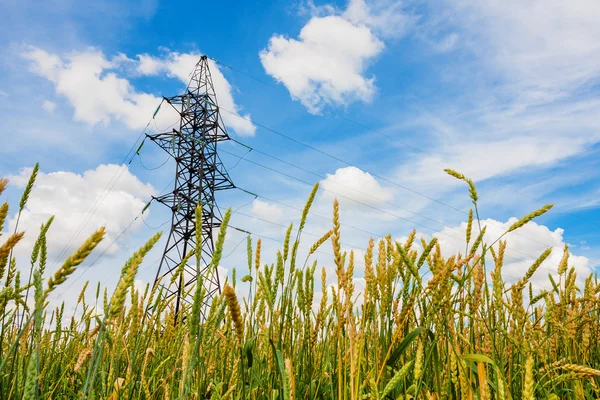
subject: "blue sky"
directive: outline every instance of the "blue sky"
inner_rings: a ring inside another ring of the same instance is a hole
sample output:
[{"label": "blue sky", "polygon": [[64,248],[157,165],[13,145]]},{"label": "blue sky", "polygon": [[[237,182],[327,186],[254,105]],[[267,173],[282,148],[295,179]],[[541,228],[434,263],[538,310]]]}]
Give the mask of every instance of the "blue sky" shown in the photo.
[{"label": "blue sky", "polygon": [[[173,163],[151,171],[166,160],[166,155],[148,143],[127,168],[117,167],[153,114],[161,96],[175,95],[201,53],[222,62],[211,66],[222,114],[231,136],[256,149],[239,162],[247,149],[233,143],[224,144],[221,156],[237,186],[261,195],[256,199],[238,190],[221,196],[222,207],[240,207],[231,224],[262,236],[269,255],[280,244],[265,238],[282,239],[286,223],[298,221],[298,210],[311,188],[297,180],[322,184],[307,231],[318,236],[327,231],[332,199],[340,197],[346,249],[364,250],[370,235],[390,233],[400,239],[414,229],[428,238],[436,234],[451,252],[463,250],[464,223],[470,204],[465,187],[442,172],[450,166],[474,179],[480,191],[480,210],[491,229],[490,243],[516,218],[549,202],[556,205],[552,211],[508,241],[512,259],[505,272],[515,278],[547,247],[556,248],[543,273],[552,272],[566,242],[571,248],[573,264],[582,275],[595,269],[600,259],[599,225],[600,83],[600,5],[593,0],[528,2],[455,0],[427,1],[352,0],[348,2],[175,2],[147,1],[48,2],[7,0],[0,6],[4,19],[0,32],[0,107],[1,125],[0,174],[11,179],[8,195],[15,205],[30,167],[39,160],[43,172],[22,223],[32,241],[38,225],[50,215],[57,215],[50,242],[50,258],[69,252],[95,228],[106,223],[108,230],[104,258],[82,268],[85,274],[70,290],[80,287],[86,279],[112,284],[125,257],[168,219],[168,213],[155,205],[118,240],[114,240],[152,196],[169,184],[173,174]],[[245,267],[241,233],[230,232],[222,271]],[[150,126],[150,132],[174,123],[163,111]],[[140,276],[140,282],[151,280],[158,249]],[[327,156],[275,134],[272,129],[334,156]],[[122,174],[113,189],[103,198],[104,188],[115,174]],[[262,151],[313,173],[273,160]],[[305,234],[307,247],[315,238]]]}]

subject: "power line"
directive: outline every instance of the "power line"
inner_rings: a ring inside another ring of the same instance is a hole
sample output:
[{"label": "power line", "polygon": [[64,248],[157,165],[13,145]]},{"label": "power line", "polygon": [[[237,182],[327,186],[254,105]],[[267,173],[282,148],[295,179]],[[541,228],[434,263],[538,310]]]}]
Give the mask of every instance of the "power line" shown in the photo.
[{"label": "power line", "polygon": [[140,155],[138,158],[138,160],[141,166],[146,170],[151,171],[156,170],[160,168],[166,164],[171,158],[172,157],[169,157],[163,162],[158,165],[159,166],[153,167],[148,167],[145,165],[144,164],[142,159],[141,154]]},{"label": "power line", "polygon": [[[79,279],[93,267],[108,250],[110,248],[118,241],[120,237],[126,233],[127,231],[141,215],[143,220],[143,214],[150,206],[154,199],[151,199],[145,206],[139,214],[134,217],[134,218],[111,242],[95,259],[87,268],[82,270],[81,274],[73,281],[70,284],[63,293],[67,292]],[[161,194],[173,183],[174,179],[173,179],[162,189]],[[59,298],[63,297],[61,295]]]},{"label": "power line", "polygon": [[[236,113],[221,107],[220,109],[230,114],[246,120],[266,130],[303,146],[328,157],[347,166],[358,168],[355,165],[340,158],[310,145],[300,141],[290,136],[268,127],[255,121],[243,116],[241,116]],[[399,187],[407,191],[454,210],[463,214],[469,214],[464,211],[438,200],[391,180],[373,172],[365,169],[359,168],[362,170],[381,180]]]},{"label": "power line", "polygon": [[[263,222],[276,226],[283,228],[288,228],[288,226],[275,222],[264,219],[259,217],[246,214],[239,212],[238,211],[238,215],[241,215],[245,217]],[[351,245],[346,243],[340,242],[340,244],[349,249],[354,250],[359,250],[364,252],[367,250],[357,246]],[[314,234],[303,230],[302,233],[312,237],[321,238],[323,235]],[[293,229],[293,231],[297,231],[297,229]]]},{"label": "power line", "polygon": [[[122,168],[126,166],[125,162],[130,156],[132,152],[136,147],[140,139],[145,133],[150,124],[150,120],[132,146],[124,158],[119,167],[115,172],[103,190],[97,198],[81,224],[80,224],[78,228],[56,258],[53,265],[54,268],[67,250],[81,233],[86,226],[97,211],[102,203],[114,187],[121,177],[125,170]],[[129,162],[130,163],[133,158],[133,156]]]},{"label": "power line", "polygon": [[[357,189],[348,185],[332,180],[329,181],[337,185],[351,190],[396,208],[414,215],[424,218],[433,222],[438,223],[450,229],[456,230],[456,228],[447,225],[442,222],[418,213],[412,211],[404,208],[398,205],[372,195],[363,191]],[[253,149],[255,152],[300,170],[304,172],[308,173],[321,179],[327,179],[327,177],[323,175],[294,164],[280,158],[276,157],[264,152],[254,148]],[[243,145],[242,143],[234,139],[231,139],[235,142]],[[238,164],[242,159],[241,157],[238,161]],[[233,154],[225,151],[223,151],[229,154]]]},{"label": "power line", "polygon": [[[378,239],[384,238],[387,235],[375,233],[356,226],[350,225],[346,223],[340,222],[340,225],[345,227],[365,233],[369,235]],[[302,208],[293,206],[260,194],[256,194],[256,196],[270,202],[277,204],[302,212],[303,210]],[[314,212],[309,211],[308,215],[314,216],[331,222],[331,217],[324,216],[319,214],[315,214]]]},{"label": "power line", "polygon": [[[384,133],[379,130],[359,122],[355,120],[332,110],[327,110],[327,112],[356,125],[362,128],[386,138],[420,153],[425,154],[429,154],[431,153],[415,146],[402,141],[390,135]],[[273,84],[234,67],[230,65],[213,58],[208,57],[216,63],[224,67],[270,87],[279,90],[280,86]],[[507,184],[499,183],[501,185],[512,191],[540,204],[546,204],[542,200],[514,189]],[[571,212],[563,211],[565,213],[583,221],[600,227],[600,224],[588,219],[586,219],[578,215]],[[490,181],[494,180],[494,177],[487,180]],[[242,117],[236,114],[235,115],[241,118]],[[255,123],[256,125],[260,126],[259,124]]]},{"label": "power line", "polygon": [[[449,229],[458,231],[458,228],[450,226],[438,220],[429,217],[406,209],[398,205],[372,195],[347,185],[331,180],[329,181],[333,183],[374,199],[391,206],[410,213],[416,216],[418,216],[439,224]],[[305,168],[294,164],[280,158],[276,157],[257,149],[252,148],[255,152],[305,172],[322,179],[327,179],[327,177],[325,176],[309,170]],[[524,238],[541,245],[548,247],[554,247],[527,236],[523,235],[518,232],[514,232],[514,235]],[[245,147],[249,147],[234,139],[231,140]],[[497,223],[492,225],[500,227]],[[241,160],[240,158],[236,166]]]},{"label": "power line", "polygon": [[142,216],[142,220],[145,226],[150,229],[153,230],[157,230],[161,228],[172,220],[169,218],[162,223],[156,227],[153,227],[148,224],[143,217],[143,214]]},{"label": "power line", "polygon": [[[408,219],[398,215],[371,205],[333,191],[320,187],[320,190],[331,193],[339,197],[344,198],[374,210],[403,220],[411,224],[419,226],[437,233],[466,243],[465,239],[451,235],[417,222]],[[310,186],[314,186],[309,182],[305,181],[300,178],[294,176],[256,162],[245,158],[244,161],[284,176]],[[516,253],[522,254],[528,258],[536,259],[538,256],[532,256],[517,250],[510,250]],[[523,262],[528,262],[528,261],[511,256],[509,256],[512,260]],[[220,151],[235,157],[241,157],[222,149]],[[453,230],[457,228],[448,227]]]},{"label": "power line", "polygon": [[[357,125],[365,129],[369,130],[395,142],[399,144],[421,153],[427,154],[427,152],[412,145],[402,141],[392,136],[383,133],[373,128],[367,126],[338,113],[332,110],[328,110],[328,112],[340,118],[344,119]],[[242,71],[231,66],[221,62],[213,58],[211,58],[214,62],[243,75],[275,89],[279,89],[279,87]]]},{"label": "power line", "polygon": [[[284,243],[286,241],[279,239],[274,238],[262,234],[258,234],[232,225],[229,225],[231,228],[246,234],[253,235],[262,239],[266,239],[272,241],[280,243]],[[334,257],[334,254],[325,252],[322,251],[317,249],[314,253],[318,253],[332,257]],[[355,263],[358,263],[364,265],[364,261],[357,258],[354,259]],[[304,246],[304,249],[309,249],[309,247]],[[303,248],[301,247],[299,246],[299,248]]]},{"label": "power line", "polygon": [[[239,159],[233,167],[229,168],[228,169],[229,172],[237,167],[242,160],[252,151],[252,148],[249,148],[245,154]],[[233,139],[229,139],[236,142],[236,143],[240,143]]]},{"label": "power line", "polygon": [[225,259],[232,255],[237,249],[241,243],[245,240],[246,240],[246,238],[242,238],[234,247],[230,252],[221,258],[221,260]]},{"label": "power line", "polygon": [[[440,224],[452,230],[457,230],[455,228],[436,220],[418,213],[413,212],[391,203],[368,194],[346,185],[334,181],[330,181],[340,185],[341,185],[368,196],[410,213]],[[277,134],[315,150],[330,157],[353,167],[358,168],[348,162],[342,160],[337,157],[308,145],[286,135],[260,124],[253,122],[257,125]],[[378,175],[366,170],[362,170],[374,176],[408,190],[422,197],[433,200],[440,204],[465,214],[467,213],[443,202],[439,201],[419,192],[405,187]],[[323,178],[326,178],[324,176],[271,155],[254,148],[252,149],[256,152],[316,176]],[[525,236],[518,232],[514,232],[514,235],[518,236],[547,247],[554,247],[556,246],[546,244],[535,239]],[[247,148],[251,148],[237,140],[233,139],[233,141]],[[502,228],[505,228],[499,224],[491,221],[489,224]],[[224,152],[239,158],[239,156],[224,150],[220,150]],[[236,114],[240,118],[245,118]],[[590,259],[594,263],[598,264],[598,263]],[[225,111],[232,113],[226,109]],[[407,220],[409,222],[413,221]]]}]

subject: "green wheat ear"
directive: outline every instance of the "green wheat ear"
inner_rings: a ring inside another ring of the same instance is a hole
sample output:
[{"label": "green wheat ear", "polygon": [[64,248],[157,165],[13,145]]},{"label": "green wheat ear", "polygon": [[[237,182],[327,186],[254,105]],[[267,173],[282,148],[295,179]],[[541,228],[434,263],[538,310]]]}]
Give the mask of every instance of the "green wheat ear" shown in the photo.
[{"label": "green wheat ear", "polygon": [[20,202],[20,207],[19,211],[23,210],[29,198],[31,192],[33,188],[39,169],[39,163],[36,163],[34,167],[31,175],[23,193]]},{"label": "green wheat ear", "polygon": [[293,228],[293,224],[291,223],[288,227],[288,228],[286,232],[283,247],[283,259],[285,262],[288,258],[289,249],[289,245],[291,234]]},{"label": "green wheat ear", "polygon": [[231,215],[231,208],[228,208],[223,218],[220,228],[211,264],[214,271],[216,272],[216,268],[217,268],[220,262],[222,255],[225,238],[228,225]]},{"label": "green wheat ear", "polygon": [[552,248],[548,248],[542,253],[530,267],[527,271],[521,283],[524,286],[531,278],[541,265],[548,257],[551,253],[552,252]]},{"label": "green wheat ear", "polygon": [[109,304],[109,311],[107,315],[107,319],[110,319],[116,316],[120,313],[126,298],[128,290],[133,284],[139,267],[147,253],[149,252],[160,238],[163,232],[159,232],[152,237],[137,251],[128,259],[121,271],[121,277],[114,292]]},{"label": "green wheat ear", "polygon": [[63,264],[48,281],[48,287],[44,293],[44,298],[61,284],[74,272],[76,267],[81,264],[92,251],[100,242],[103,238],[105,234],[105,228],[102,227],[91,235],[81,247],[74,252],[71,256],[67,258]]},{"label": "green wheat ear", "polygon": [[4,202],[0,208],[0,236],[2,236],[2,232],[4,225],[4,223],[8,214],[9,208],[8,202]]},{"label": "green wheat ear", "polygon": [[569,253],[569,248],[567,244],[565,244],[563,252],[563,257],[562,257],[557,270],[559,275],[561,275],[565,273],[568,267]]},{"label": "green wheat ear", "polygon": [[473,209],[470,209],[469,212],[467,224],[466,233],[466,238],[467,246],[470,242],[472,233],[473,219]]},{"label": "green wheat ear", "polygon": [[185,266],[186,266],[190,258],[195,254],[195,250],[190,250],[188,253],[182,260],[177,267],[172,275],[170,280],[170,284],[173,284],[178,277],[184,273]]},{"label": "green wheat ear", "polygon": [[510,226],[507,232],[511,232],[523,226],[534,219],[544,214],[550,210],[553,206],[553,204],[547,204],[539,209],[528,214]]},{"label": "green wheat ear", "polygon": [[250,235],[247,235],[247,256],[248,270],[251,275],[252,271],[252,264],[253,260],[252,253],[253,255],[252,239]]}]

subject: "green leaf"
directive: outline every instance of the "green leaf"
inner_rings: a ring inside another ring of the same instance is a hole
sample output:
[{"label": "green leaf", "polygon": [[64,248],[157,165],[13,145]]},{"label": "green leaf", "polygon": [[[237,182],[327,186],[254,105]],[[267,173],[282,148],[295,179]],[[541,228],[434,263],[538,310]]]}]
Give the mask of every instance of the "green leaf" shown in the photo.
[{"label": "green leaf", "polygon": [[418,327],[409,333],[397,347],[393,351],[385,365],[393,365],[398,359],[414,339],[419,336],[419,334],[425,329],[422,327]]},{"label": "green leaf", "polygon": [[466,354],[459,356],[463,359],[467,361],[478,362],[482,362],[487,363],[491,365],[495,365],[493,361],[488,357],[482,354]]},{"label": "green leaf", "polygon": [[289,390],[290,390],[288,378],[286,373],[282,354],[280,350],[276,349],[273,340],[269,339],[273,353],[277,362],[280,374],[281,382],[282,383],[283,397],[285,399],[289,399]]},{"label": "green leaf", "polygon": [[251,342],[248,342],[245,347],[245,351],[247,359],[248,367],[249,368],[251,368],[253,364],[253,354],[252,349]]}]

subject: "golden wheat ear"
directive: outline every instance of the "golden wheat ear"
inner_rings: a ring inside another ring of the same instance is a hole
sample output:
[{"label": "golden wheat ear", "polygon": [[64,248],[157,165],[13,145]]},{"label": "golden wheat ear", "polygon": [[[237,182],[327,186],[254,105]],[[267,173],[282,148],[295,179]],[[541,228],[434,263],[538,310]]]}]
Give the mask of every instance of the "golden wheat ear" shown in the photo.
[{"label": "golden wheat ear", "polygon": [[1,246],[0,247],[0,260],[5,259],[9,256],[10,252],[23,237],[25,233],[21,232],[20,233],[16,233],[10,236],[5,243]]},{"label": "golden wheat ear", "polygon": [[243,318],[241,312],[238,300],[234,289],[230,286],[226,285],[223,290],[223,294],[226,298],[232,320],[233,321],[237,339],[240,344],[243,342],[244,332]]},{"label": "golden wheat ear", "polygon": [[1,178],[0,181],[0,196],[3,193],[8,183],[8,179],[4,178]]}]

